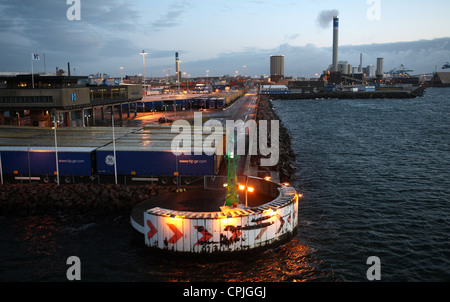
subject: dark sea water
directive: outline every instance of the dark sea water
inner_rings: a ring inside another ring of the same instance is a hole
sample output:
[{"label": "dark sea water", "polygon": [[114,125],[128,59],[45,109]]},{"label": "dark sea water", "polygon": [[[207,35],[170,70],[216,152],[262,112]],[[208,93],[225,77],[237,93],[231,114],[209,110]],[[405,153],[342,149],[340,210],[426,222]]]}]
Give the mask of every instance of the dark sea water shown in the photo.
[{"label": "dark sea water", "polygon": [[381,262],[381,281],[450,281],[450,89],[429,89],[424,97],[410,100],[383,99],[371,100],[325,100],[273,101],[274,107],[291,134],[298,167],[297,180],[292,184],[305,195],[300,203],[298,235],[290,243],[249,258],[209,262],[164,258],[152,254],[144,247],[144,237],[132,229],[126,216],[97,219],[84,217],[56,216],[17,218],[0,217],[0,281],[66,281],[67,258],[74,255],[80,257],[82,281],[367,281],[366,273],[370,266],[365,263],[370,256],[377,256]]},{"label": "dark sea water", "polygon": [[381,99],[373,100],[340,100],[274,101],[274,107],[292,136],[293,148],[296,152],[298,169],[296,187],[304,193],[305,197],[300,208],[300,229],[299,240],[309,248],[314,256],[332,269],[336,278],[343,281],[361,281],[366,278],[367,258],[374,255],[380,258],[382,281],[450,281],[450,89],[429,89],[424,97],[410,100]]}]

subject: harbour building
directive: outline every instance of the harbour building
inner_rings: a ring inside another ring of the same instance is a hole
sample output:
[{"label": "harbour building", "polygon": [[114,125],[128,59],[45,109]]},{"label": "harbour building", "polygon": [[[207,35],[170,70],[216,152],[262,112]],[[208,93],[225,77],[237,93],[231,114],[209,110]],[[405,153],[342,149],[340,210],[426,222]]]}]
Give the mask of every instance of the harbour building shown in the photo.
[{"label": "harbour building", "polygon": [[55,76],[23,74],[10,76],[0,76],[0,125],[51,127],[54,120],[58,121],[58,127],[79,127],[94,126],[96,121],[95,114],[101,114],[101,120],[105,119],[106,112],[113,112],[117,109],[121,118],[123,109],[130,115],[130,105],[142,99],[142,85],[119,85],[115,86],[97,85],[90,85],[88,77],[76,76]]}]

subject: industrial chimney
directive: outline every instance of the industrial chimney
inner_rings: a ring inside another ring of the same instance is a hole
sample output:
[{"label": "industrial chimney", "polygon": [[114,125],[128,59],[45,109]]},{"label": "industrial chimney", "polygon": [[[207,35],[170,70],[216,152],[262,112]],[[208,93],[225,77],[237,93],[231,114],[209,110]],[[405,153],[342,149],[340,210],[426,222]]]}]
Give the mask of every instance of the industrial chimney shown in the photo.
[{"label": "industrial chimney", "polygon": [[69,63],[68,61],[68,75],[70,78],[71,74],[70,61]]},{"label": "industrial chimney", "polygon": [[377,65],[376,76],[379,80],[383,79],[384,75],[384,70],[383,72],[384,64],[384,58],[377,58]]},{"label": "industrial chimney", "polygon": [[339,19],[336,15],[333,19],[333,55],[332,68],[332,72],[338,72],[338,49],[339,41],[338,43],[339,35]]},{"label": "industrial chimney", "polygon": [[362,70],[363,66],[362,68],[363,62],[363,55],[361,52],[360,57],[360,64],[358,68],[358,72],[361,73],[362,73]]},{"label": "industrial chimney", "polygon": [[180,75],[180,71],[179,66],[180,66],[179,55],[177,51],[175,55],[176,59],[176,82],[179,83],[180,83],[181,79]]}]

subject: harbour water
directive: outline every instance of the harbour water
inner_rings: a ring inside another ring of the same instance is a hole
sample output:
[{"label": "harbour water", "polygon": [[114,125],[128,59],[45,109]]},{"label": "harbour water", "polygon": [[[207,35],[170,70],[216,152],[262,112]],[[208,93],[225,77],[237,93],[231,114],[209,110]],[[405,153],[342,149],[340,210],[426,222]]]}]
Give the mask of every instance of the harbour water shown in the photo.
[{"label": "harbour water", "polygon": [[316,257],[331,267],[337,279],[343,281],[366,281],[367,257],[376,256],[381,260],[382,281],[450,281],[450,242],[448,238],[450,231],[450,95],[450,89],[429,89],[423,98],[402,100],[390,99],[358,100],[344,100],[280,101],[274,102],[274,107],[292,135],[293,148],[297,154],[298,180],[295,184],[305,194],[300,215],[300,238]]},{"label": "harbour water", "polygon": [[291,134],[292,146],[296,154],[298,170],[293,185],[304,194],[299,210],[299,227],[297,237],[286,245],[249,258],[209,261],[164,258],[151,254],[144,245],[144,238],[131,227],[128,217],[106,217],[101,219],[78,216],[41,216],[21,218],[0,217],[0,281],[66,281],[67,257],[78,256],[81,262],[81,277],[83,281],[359,281],[366,281],[367,259],[376,255],[381,261],[381,281],[450,281],[450,180],[450,89],[429,89],[422,98],[408,99],[273,101],[274,108]]}]

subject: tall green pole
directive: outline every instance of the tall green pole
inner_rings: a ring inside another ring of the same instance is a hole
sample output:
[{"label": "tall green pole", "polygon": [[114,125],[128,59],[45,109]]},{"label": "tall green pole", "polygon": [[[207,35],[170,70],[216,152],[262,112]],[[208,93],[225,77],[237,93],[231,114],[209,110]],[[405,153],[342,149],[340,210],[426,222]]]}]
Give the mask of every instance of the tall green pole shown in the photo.
[{"label": "tall green pole", "polygon": [[229,134],[229,138],[228,142],[233,142],[230,144],[232,149],[230,151],[230,147],[228,147],[227,162],[228,166],[227,177],[227,187],[226,200],[225,205],[231,207],[231,206],[239,204],[238,186],[237,179],[237,158],[234,154],[234,128]]}]

